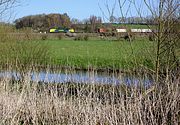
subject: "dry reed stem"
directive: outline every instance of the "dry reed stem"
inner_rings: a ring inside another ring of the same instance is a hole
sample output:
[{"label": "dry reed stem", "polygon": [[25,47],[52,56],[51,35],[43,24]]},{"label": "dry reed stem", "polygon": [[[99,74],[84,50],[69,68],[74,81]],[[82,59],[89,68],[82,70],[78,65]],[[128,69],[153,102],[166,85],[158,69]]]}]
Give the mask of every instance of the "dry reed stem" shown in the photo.
[{"label": "dry reed stem", "polygon": [[[129,97],[125,94],[121,94],[116,97],[117,93],[122,93],[120,89],[116,92],[114,88],[109,87],[111,94],[106,93],[106,90],[102,85],[99,91],[95,91],[96,85],[85,85],[78,89],[76,94],[72,92],[69,93],[69,85],[63,85],[59,87],[56,85],[52,87],[51,85],[42,85],[40,90],[37,82],[31,83],[30,79],[27,74],[21,82],[24,84],[19,84],[19,89],[17,83],[13,85],[10,79],[6,78],[0,80],[0,124],[19,125],[21,124],[26,125],[80,125],[126,125],[130,124],[137,125],[156,125],[163,124],[161,125],[173,124],[175,125],[180,123],[180,93],[179,89],[180,85],[179,80],[174,83],[170,83],[164,87],[154,88],[154,90],[146,90],[142,93],[138,88],[132,87],[131,90],[131,97]],[[99,94],[103,89],[104,95]]]}]

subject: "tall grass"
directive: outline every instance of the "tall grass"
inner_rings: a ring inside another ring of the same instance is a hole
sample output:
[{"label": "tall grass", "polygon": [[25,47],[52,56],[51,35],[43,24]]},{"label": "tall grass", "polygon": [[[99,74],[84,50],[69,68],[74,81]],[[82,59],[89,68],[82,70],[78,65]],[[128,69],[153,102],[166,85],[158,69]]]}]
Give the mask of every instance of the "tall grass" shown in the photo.
[{"label": "tall grass", "polygon": [[21,70],[26,68],[26,66],[38,63],[39,64],[43,64],[41,63],[45,62],[48,57],[48,49],[51,47],[47,47],[47,45],[41,42],[40,44],[38,41],[32,41],[35,39],[30,35],[30,31],[28,30],[24,30],[26,35],[25,34],[25,39],[23,39],[18,35],[22,33],[18,33],[16,29],[15,31],[12,26],[10,27],[2,25],[0,25],[0,65],[7,65],[14,66],[14,68],[16,68],[21,69]]},{"label": "tall grass", "polygon": [[93,83],[95,84],[75,84],[71,83],[61,84],[51,83],[47,84],[38,82],[38,75],[37,80],[31,81],[31,76],[27,72],[21,80],[17,81],[6,77],[0,79],[0,124],[4,125],[8,124],[15,125],[23,124],[24,125],[39,125],[43,124],[48,125],[54,125],[56,124],[63,125],[119,125],[123,124],[126,125],[130,124],[137,125],[171,125],[169,124],[178,125],[180,122],[180,87],[179,78],[178,78],[171,82],[166,82],[163,86],[155,84],[148,88],[141,87],[132,85],[128,86],[124,84],[120,85],[104,85]]}]

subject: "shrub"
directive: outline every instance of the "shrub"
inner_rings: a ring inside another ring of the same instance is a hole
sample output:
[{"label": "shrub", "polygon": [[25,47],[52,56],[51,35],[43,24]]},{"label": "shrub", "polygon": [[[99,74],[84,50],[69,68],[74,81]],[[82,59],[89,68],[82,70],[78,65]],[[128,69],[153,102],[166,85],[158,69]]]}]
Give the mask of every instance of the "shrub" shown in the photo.
[{"label": "shrub", "polygon": [[42,34],[41,39],[43,40],[47,40],[48,37],[47,34]]},{"label": "shrub", "polygon": [[87,35],[80,35],[76,36],[74,40],[77,41],[84,41],[82,40],[88,41],[89,39],[89,35],[85,34]]},{"label": "shrub", "polygon": [[[34,34],[33,36],[32,30],[29,28],[24,28],[20,30],[18,30],[21,34],[18,39],[20,41],[25,41],[23,40],[28,41],[35,40],[36,38]],[[22,36],[22,34],[23,34],[23,35]]]},{"label": "shrub", "polygon": [[124,34],[117,33],[116,36],[116,40],[118,41],[122,40],[124,36],[122,35]]},{"label": "shrub", "polygon": [[79,35],[77,36],[76,36],[74,40],[77,41],[84,40],[84,39],[83,35]]},{"label": "shrub", "polygon": [[153,34],[150,34],[149,37],[149,41],[155,41],[156,38],[155,37]]},{"label": "shrub", "polygon": [[131,42],[131,41],[135,40],[135,36],[131,34],[126,34],[124,37],[124,39]]},{"label": "shrub", "polygon": [[87,35],[85,35],[84,38],[85,41],[88,41],[89,40],[89,36]]},{"label": "shrub", "polygon": [[68,33],[70,32],[66,33],[66,36],[71,37],[76,37],[78,35],[75,33]]},{"label": "shrub", "polygon": [[62,34],[58,34],[58,36],[57,34],[58,40],[62,40],[63,36]]}]

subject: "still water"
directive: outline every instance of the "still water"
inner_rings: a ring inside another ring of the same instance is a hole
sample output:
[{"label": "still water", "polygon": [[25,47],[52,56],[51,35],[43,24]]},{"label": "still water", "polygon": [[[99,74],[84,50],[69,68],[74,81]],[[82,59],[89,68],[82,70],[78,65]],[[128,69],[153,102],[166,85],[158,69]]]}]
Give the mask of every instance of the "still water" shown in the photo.
[{"label": "still water", "polygon": [[[133,84],[135,85],[142,84],[146,86],[149,86],[152,82],[152,80],[146,76],[141,77],[136,75],[131,75],[120,73],[113,73],[103,72],[85,71],[65,71],[61,72],[55,71],[57,72],[47,71],[40,71],[38,72],[30,72],[26,73],[26,77],[32,81],[38,82],[51,83],[77,83],[100,84],[125,84],[129,85]],[[21,78],[21,74],[17,72],[13,71],[4,71],[0,72],[0,78],[12,78],[16,80],[22,79]]]}]

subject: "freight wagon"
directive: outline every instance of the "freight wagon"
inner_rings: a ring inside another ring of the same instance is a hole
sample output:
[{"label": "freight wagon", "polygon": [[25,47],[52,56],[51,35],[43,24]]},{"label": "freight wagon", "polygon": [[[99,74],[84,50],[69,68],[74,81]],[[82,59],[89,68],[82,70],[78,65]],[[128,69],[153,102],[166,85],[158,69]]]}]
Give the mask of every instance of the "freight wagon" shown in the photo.
[{"label": "freight wagon", "polygon": [[[152,30],[150,29],[129,29],[130,32],[135,33],[152,33]],[[127,29],[123,28],[118,28],[114,30],[118,33],[126,33],[129,31]],[[101,28],[99,29],[98,30],[99,33],[105,33],[109,31],[103,28]]]}]

